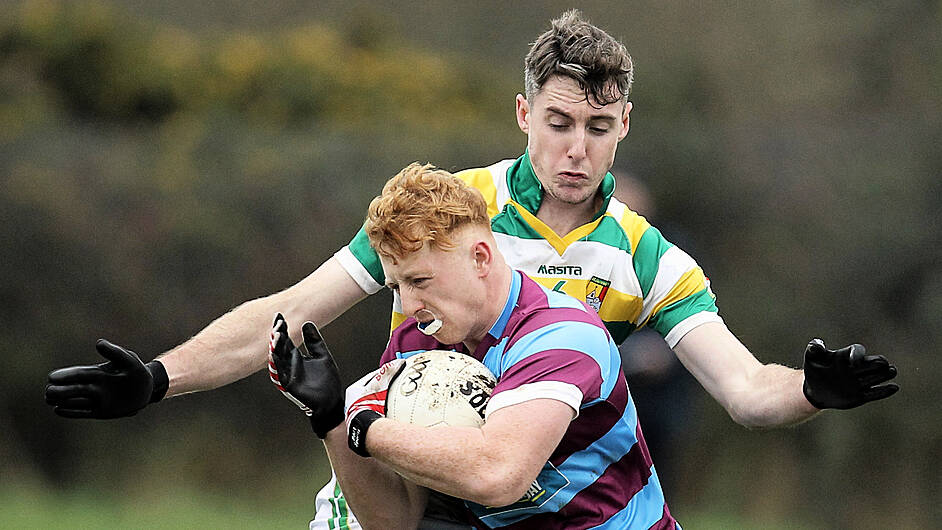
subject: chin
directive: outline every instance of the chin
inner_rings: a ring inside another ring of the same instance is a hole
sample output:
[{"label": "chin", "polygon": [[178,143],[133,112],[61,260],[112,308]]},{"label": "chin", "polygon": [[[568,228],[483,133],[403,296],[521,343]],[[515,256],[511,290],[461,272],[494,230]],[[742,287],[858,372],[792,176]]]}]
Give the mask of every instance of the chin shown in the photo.
[{"label": "chin", "polygon": [[569,187],[557,187],[557,188],[549,190],[552,197],[557,200],[569,204],[581,204],[593,198],[595,194],[595,190],[589,190],[581,188]]},{"label": "chin", "polygon": [[433,336],[437,341],[443,344],[448,345],[452,345],[462,343],[463,339],[455,336],[448,330],[443,329],[443,330]]},{"label": "chin", "polygon": [[561,202],[572,205],[581,205],[592,199],[594,197],[594,193],[587,196],[580,194],[559,194],[555,197]]}]

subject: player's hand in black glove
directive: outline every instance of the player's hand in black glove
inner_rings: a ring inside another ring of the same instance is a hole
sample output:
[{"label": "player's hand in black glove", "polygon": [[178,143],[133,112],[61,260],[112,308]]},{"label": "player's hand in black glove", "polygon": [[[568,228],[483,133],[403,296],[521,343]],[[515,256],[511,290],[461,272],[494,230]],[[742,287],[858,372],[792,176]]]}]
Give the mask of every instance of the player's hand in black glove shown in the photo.
[{"label": "player's hand in black glove", "polygon": [[897,369],[882,355],[867,355],[864,346],[857,344],[836,350],[828,350],[821,339],[813,339],[806,348],[804,359],[804,370],[805,380],[803,388],[804,394],[810,403],[818,408],[850,409],[872,401],[887,398],[900,390],[896,383],[885,383],[897,375]]},{"label": "player's hand in black glove", "polygon": [[45,392],[46,403],[53,406],[56,414],[69,418],[85,418],[106,419],[131,416],[149,404],[159,401],[164,397],[168,387],[168,376],[162,363],[155,361],[144,364],[136,353],[99,338],[96,347],[97,351],[109,361],[96,365],[67,367],[50,372]]},{"label": "player's hand in black glove", "polygon": [[271,333],[269,352],[269,367],[270,379],[286,397],[300,407],[310,419],[313,430],[318,437],[323,439],[331,429],[344,422],[344,392],[337,367],[314,322],[307,322],[302,327],[303,344],[296,347],[289,338],[287,324],[282,315],[278,314],[275,319]]}]

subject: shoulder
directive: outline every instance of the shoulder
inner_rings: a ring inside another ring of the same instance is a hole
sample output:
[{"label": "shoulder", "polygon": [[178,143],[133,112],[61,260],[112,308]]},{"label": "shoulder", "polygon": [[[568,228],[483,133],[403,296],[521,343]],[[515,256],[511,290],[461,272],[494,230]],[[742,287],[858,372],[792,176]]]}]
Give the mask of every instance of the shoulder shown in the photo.
[{"label": "shoulder", "polygon": [[642,239],[648,233],[660,235],[660,233],[648,222],[646,218],[631,209],[625,204],[613,197],[610,201],[606,210],[606,215],[616,222],[620,231],[624,234],[628,241],[629,251],[633,254],[636,252]]},{"label": "shoulder", "polygon": [[595,311],[581,301],[564,293],[553,291],[524,276],[517,307],[514,311],[509,336],[508,347],[528,352],[537,351],[543,349],[583,351],[590,352],[597,349],[607,352],[609,339],[607,330]]},{"label": "shoulder", "polygon": [[458,172],[454,175],[481,192],[488,206],[488,217],[493,217],[499,213],[508,196],[506,180],[506,172],[513,163],[514,159],[505,159],[486,167],[466,169]]}]

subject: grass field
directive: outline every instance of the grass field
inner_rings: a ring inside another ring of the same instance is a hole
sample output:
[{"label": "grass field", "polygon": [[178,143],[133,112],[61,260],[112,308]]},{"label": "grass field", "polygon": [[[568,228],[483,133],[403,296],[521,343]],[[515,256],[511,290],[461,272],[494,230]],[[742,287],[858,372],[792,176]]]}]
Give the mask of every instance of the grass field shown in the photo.
[{"label": "grass field", "polygon": [[75,492],[53,492],[34,489],[13,489],[5,485],[0,490],[0,528],[9,529],[51,528],[59,527],[109,529],[145,528],[149,529],[210,528],[237,528],[243,530],[279,528],[305,528],[312,514],[313,493],[299,492],[277,503],[262,497],[256,499],[233,499],[191,491],[173,491],[173,486],[168,484],[168,491],[158,492],[146,498],[123,498],[112,493],[102,494],[89,491]]},{"label": "grass field", "polygon": [[[201,492],[173,490],[172,485],[165,491],[144,497],[120,497],[113,493],[79,492],[55,492],[29,487],[15,488],[5,485],[0,490],[0,529],[52,528],[57,527],[107,529],[129,529],[232,528],[243,530],[281,528],[306,528],[313,511],[313,492],[295,491],[276,501],[260,496],[256,499],[231,499]],[[682,509],[676,511],[685,530],[718,530],[741,529],[772,530],[795,530],[813,527],[793,522],[782,524],[760,523],[725,514],[689,513]]]}]

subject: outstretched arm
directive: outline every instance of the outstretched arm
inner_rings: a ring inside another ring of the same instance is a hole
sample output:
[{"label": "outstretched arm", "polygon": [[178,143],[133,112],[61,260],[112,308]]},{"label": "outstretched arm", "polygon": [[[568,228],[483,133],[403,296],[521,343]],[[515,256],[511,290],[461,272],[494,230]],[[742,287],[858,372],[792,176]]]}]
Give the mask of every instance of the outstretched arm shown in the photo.
[{"label": "outstretched arm", "polygon": [[805,353],[804,370],[799,370],[776,364],[761,364],[724,324],[715,322],[701,325],[687,333],[674,348],[679,359],[712,396],[724,407],[735,421],[749,428],[767,428],[799,423],[810,418],[823,408],[852,408],[873,400],[889,397],[899,389],[894,383],[882,384],[896,375],[896,369],[881,356],[866,356],[862,346],[856,345],[836,351],[827,350],[820,341],[812,341]]},{"label": "outstretched arm", "polygon": [[300,341],[300,322],[311,321],[322,328],[364,298],[366,294],[338,263],[333,256],[311,274],[296,284],[283,291],[244,303],[214,321],[194,337],[158,358],[167,370],[169,381],[167,396],[212,389],[239,380],[263,368],[267,360],[267,341],[272,315],[279,312],[285,316],[295,341]]},{"label": "outstretched arm", "polygon": [[[99,341],[98,350],[109,361],[96,365],[67,367],[51,372],[46,390],[46,400],[60,416],[80,418],[113,418],[133,415],[148,404],[169,396],[215,388],[248,376],[264,366],[268,349],[266,345],[271,316],[280,311],[292,322],[313,321],[324,326],[367,295],[347,273],[335,258],[331,258],[309,276],[284,291],[244,303],[216,320],[188,341],[145,365],[135,353],[105,341]],[[295,337],[300,338],[300,326],[293,326]]]}]

